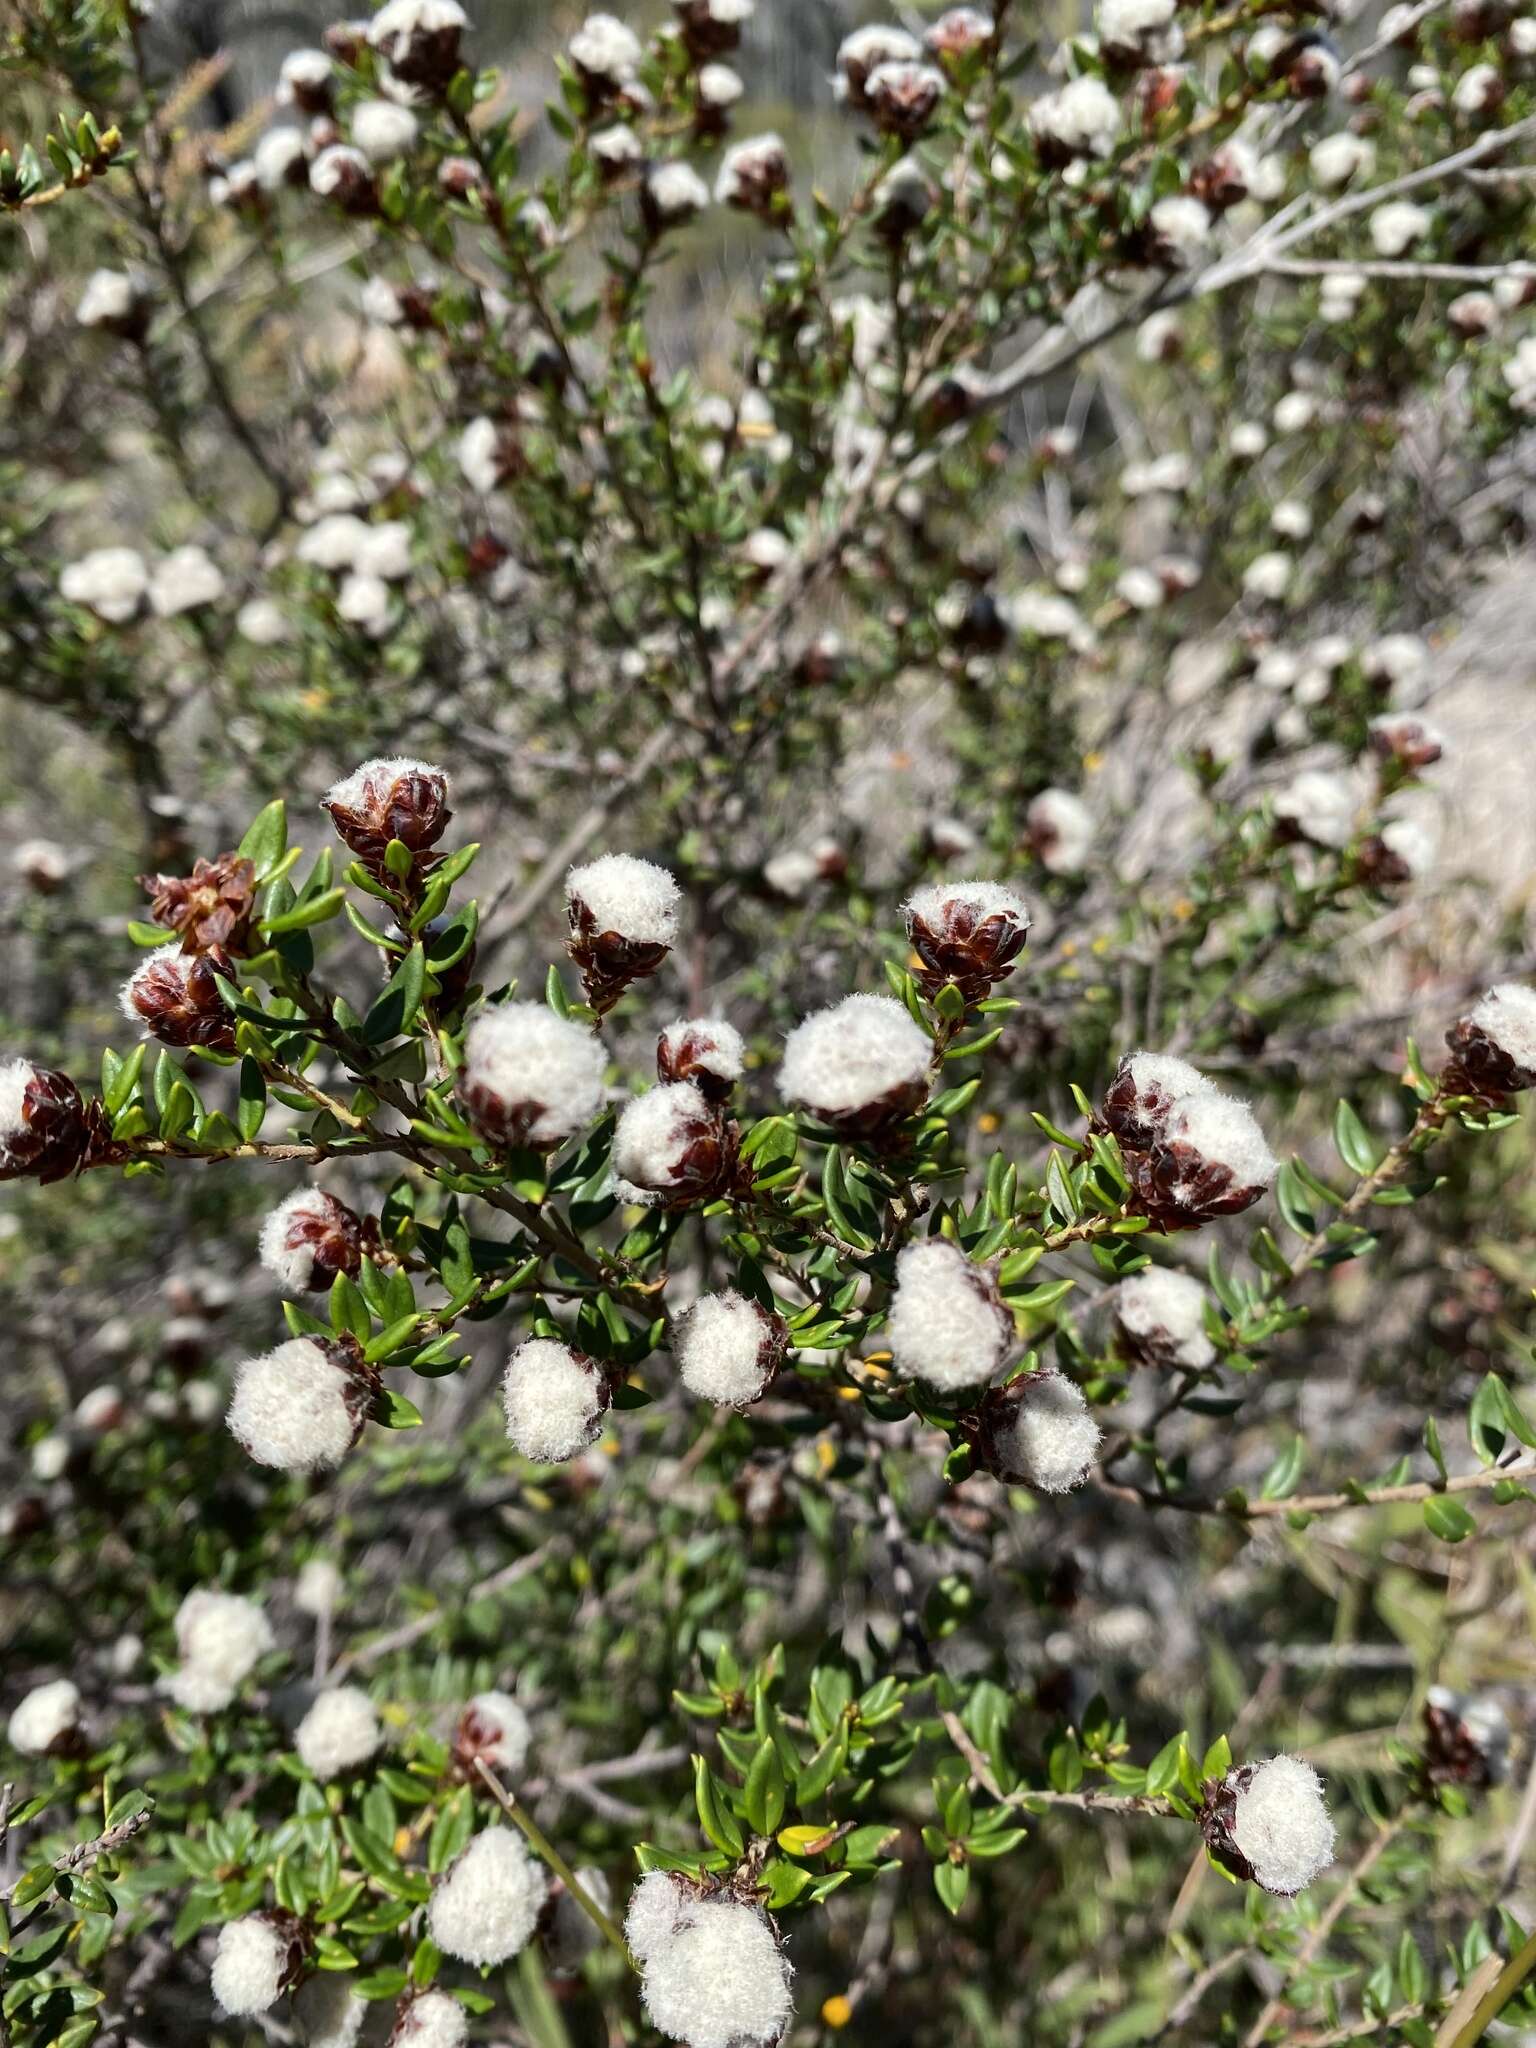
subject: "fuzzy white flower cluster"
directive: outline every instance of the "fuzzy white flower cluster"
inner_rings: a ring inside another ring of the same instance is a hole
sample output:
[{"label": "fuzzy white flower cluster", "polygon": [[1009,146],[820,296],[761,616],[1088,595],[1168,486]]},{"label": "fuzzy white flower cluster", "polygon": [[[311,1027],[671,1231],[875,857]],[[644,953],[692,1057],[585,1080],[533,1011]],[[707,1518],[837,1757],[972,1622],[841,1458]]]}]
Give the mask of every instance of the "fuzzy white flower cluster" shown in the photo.
[{"label": "fuzzy white flower cluster", "polygon": [[633,943],[671,946],[675,940],[681,892],[672,874],[656,864],[631,855],[609,854],[569,871],[566,882],[566,902],[576,911],[586,910],[597,934],[611,933]]},{"label": "fuzzy white flower cluster", "polygon": [[231,1434],[257,1463],[287,1472],[312,1472],[336,1467],[349,1452],[358,1432],[346,1372],[317,1341],[307,1337],[295,1337],[262,1356],[246,1360],[236,1370],[234,1390],[226,1419]]},{"label": "fuzzy white flower cluster", "polygon": [[722,1096],[744,1073],[745,1045],[740,1032],[726,1020],[715,1018],[679,1019],[666,1026],[658,1036],[658,1071],[667,1079],[692,1078],[701,1073],[717,1085]]},{"label": "fuzzy white flower cluster", "polygon": [[227,1707],[261,1658],[273,1649],[276,1640],[263,1609],[247,1598],[212,1588],[196,1588],[182,1600],[174,1624],[180,1663],[162,1682],[163,1688],[185,1712],[216,1713]]},{"label": "fuzzy white flower cluster", "polygon": [[576,1456],[597,1438],[608,1403],[606,1388],[596,1365],[555,1339],[530,1338],[513,1351],[503,1379],[503,1400],[508,1438],[525,1458],[536,1464],[563,1463]]},{"label": "fuzzy white flower cluster", "polygon": [[368,1761],[382,1745],[383,1732],[375,1707],[366,1693],[356,1686],[341,1686],[321,1690],[297,1726],[293,1743],[301,1760],[317,1779],[327,1781]]},{"label": "fuzzy white flower cluster", "polygon": [[347,1217],[336,1199],[319,1187],[304,1186],[285,1198],[264,1220],[257,1243],[260,1263],[291,1294],[305,1291],[317,1285],[317,1239]]},{"label": "fuzzy white flower cluster", "polygon": [[705,208],[710,202],[710,189],[692,166],[682,159],[670,159],[652,166],[645,179],[645,196],[648,210],[658,225],[673,226],[683,223]]},{"label": "fuzzy white flower cluster", "polygon": [[1052,1495],[1069,1491],[1081,1484],[1093,1466],[1102,1434],[1085,1398],[1075,1383],[1054,1371],[1046,1371],[1025,1384],[995,1440],[1002,1477],[1023,1482]]},{"label": "fuzzy white flower cluster", "polygon": [[335,1563],[324,1557],[311,1557],[304,1563],[296,1577],[293,1596],[294,1605],[299,1611],[314,1617],[333,1612],[340,1602],[343,1586],[342,1574]]},{"label": "fuzzy white flower cluster", "polygon": [[76,323],[85,328],[118,326],[133,319],[143,306],[147,288],[146,281],[140,273],[99,268],[90,275],[76,307]]},{"label": "fuzzy white flower cluster", "polygon": [[477,1835],[454,1861],[434,1891],[427,1916],[431,1937],[445,1954],[479,1966],[499,1965],[519,1953],[532,1936],[548,1891],[543,1869],[532,1857],[520,1833],[496,1825]]},{"label": "fuzzy white flower cluster", "polygon": [[1120,63],[1171,63],[1183,49],[1183,33],[1176,20],[1177,0],[1099,0],[1095,18],[1103,53]]},{"label": "fuzzy white flower cluster", "polygon": [[149,590],[149,570],[138,550],[124,546],[109,546],[92,550],[63,569],[59,581],[59,592],[67,601],[85,606],[109,624],[124,624],[135,617]]},{"label": "fuzzy white flower cluster", "polygon": [[699,1398],[723,1406],[743,1407],[760,1397],[770,1376],[777,1348],[773,1322],[758,1304],[732,1290],[701,1296],[682,1320],[675,1344],[680,1375],[687,1389]]},{"label": "fuzzy white flower cluster", "polygon": [[508,1002],[480,1012],[466,1033],[459,1093],[477,1126],[494,1142],[523,1142],[553,1147],[595,1119],[603,1106],[606,1053],[594,1033],[534,1002]]},{"label": "fuzzy white flower cluster", "polygon": [[1518,1067],[1527,1072],[1536,1072],[1536,991],[1517,983],[1503,983],[1487,991],[1468,1014],[1468,1021],[1475,1026]]},{"label": "fuzzy white flower cluster", "polygon": [[1299,836],[1317,846],[1338,850],[1346,846],[1354,834],[1357,806],[1357,792],[1347,775],[1319,769],[1304,771],[1294,777],[1274,798],[1274,815]]},{"label": "fuzzy white flower cluster", "polygon": [[389,2040],[389,2048],[462,2048],[468,2037],[468,2020],[464,2007],[446,1992],[430,1990],[416,1995],[399,2009]]},{"label": "fuzzy white flower cluster", "polygon": [[902,1003],[889,996],[855,994],[806,1018],[788,1034],[780,1070],[780,1086],[786,1098],[826,1118],[861,1112],[891,1096],[924,1089],[933,1048],[925,1032],[913,1020]]},{"label": "fuzzy white flower cluster", "polygon": [[26,1102],[28,1090],[38,1069],[30,1062],[19,1058],[0,1063],[0,1167],[7,1163],[7,1142],[22,1136],[27,1129]]},{"label": "fuzzy white flower cluster", "polygon": [[1120,1328],[1131,1341],[1133,1349],[1150,1358],[1189,1370],[1201,1370],[1213,1362],[1216,1350],[1204,1326],[1205,1293],[1197,1279],[1171,1268],[1151,1266],[1122,1280],[1113,1293],[1114,1313]]},{"label": "fuzzy white flower cluster", "polygon": [[990,1275],[947,1238],[935,1238],[905,1248],[896,1261],[896,1284],[885,1335],[897,1370],[947,1393],[978,1386],[990,1380],[1003,1363],[1015,1335],[1013,1319],[1002,1302]]},{"label": "fuzzy white flower cluster", "polygon": [[704,1897],[670,1873],[655,1871],[643,1876],[632,1894],[624,1931],[642,1974],[642,1997],[647,2016],[659,2031],[691,2048],[771,2048],[780,2040],[793,2013],[789,1965],[779,1947],[772,1923],[761,1910],[723,1895]]},{"label": "fuzzy white flower cluster", "polygon": [[70,1743],[80,1728],[81,1696],[78,1687],[70,1680],[60,1679],[32,1688],[12,1711],[7,1724],[7,1739],[19,1754],[35,1757],[45,1756]]},{"label": "fuzzy white flower cluster", "polygon": [[1092,848],[1095,830],[1092,814],[1081,799],[1065,789],[1050,788],[1038,793],[1029,803],[1026,818],[1030,842],[1038,858],[1049,872],[1064,874],[1080,872],[1086,864]]},{"label": "fuzzy white flower cluster", "polygon": [[1124,127],[1120,101],[1101,80],[1087,73],[1035,101],[1028,111],[1028,126],[1037,140],[1069,154],[1089,158],[1103,158],[1111,155]]},{"label": "fuzzy white flower cluster", "polygon": [[633,31],[611,13],[599,12],[588,17],[567,45],[567,52],[573,64],[590,78],[610,84],[621,84],[632,78],[643,56],[643,46]]},{"label": "fuzzy white flower cluster", "polygon": [[230,1921],[221,1929],[211,1972],[211,1989],[219,2009],[233,2018],[253,2017],[273,2005],[283,1989],[290,1962],[291,1942],[278,1924],[267,1914],[255,1913]]},{"label": "fuzzy white flower cluster", "polygon": [[1390,259],[1401,257],[1427,234],[1433,223],[1433,214],[1409,200],[1395,200],[1377,207],[1370,216],[1369,231],[1374,249],[1381,258]]},{"label": "fuzzy white flower cluster", "polygon": [[358,102],[351,110],[350,125],[353,143],[373,165],[382,165],[404,155],[415,145],[419,132],[419,123],[410,108],[391,100],[374,98]]},{"label": "fuzzy white flower cluster", "polygon": [[749,204],[757,189],[782,187],[787,175],[786,152],[782,139],[776,132],[768,131],[736,144],[724,152],[717,173],[714,196],[718,203],[739,206]]},{"label": "fuzzy white flower cluster", "polygon": [[686,1182],[689,1152],[702,1133],[712,1129],[713,1117],[701,1089],[688,1081],[660,1085],[626,1104],[615,1128],[611,1158],[614,1190],[623,1200],[643,1206],[650,1206]]},{"label": "fuzzy white flower cluster", "polygon": [[[1234,1187],[1268,1188],[1280,1167],[1247,1103],[1213,1089],[1186,1096],[1174,1104],[1163,1135],[1168,1147],[1185,1147],[1202,1165],[1226,1168]],[[1186,1199],[1182,1184],[1176,1181],[1170,1192],[1175,1203]],[[1197,1200],[1198,1189],[1190,1189],[1190,1200]]]},{"label": "fuzzy white flower cluster", "polygon": [[507,1693],[493,1690],[478,1694],[467,1703],[459,1723],[458,1746],[485,1761],[488,1765],[515,1777],[523,1770],[531,1741],[531,1727],[527,1716],[520,1704]]},{"label": "fuzzy white flower cluster", "polygon": [[222,572],[203,547],[190,544],[172,549],[155,567],[149,583],[149,598],[152,609],[159,617],[171,617],[216,601],[224,594],[226,583]]},{"label": "fuzzy white flower cluster", "polygon": [[1261,1887],[1280,1896],[1292,1896],[1308,1886],[1333,1860],[1336,1833],[1327,1809],[1322,1782],[1312,1766],[1295,1756],[1279,1755],[1257,1765],[1244,1788],[1237,1790],[1231,1836]]}]

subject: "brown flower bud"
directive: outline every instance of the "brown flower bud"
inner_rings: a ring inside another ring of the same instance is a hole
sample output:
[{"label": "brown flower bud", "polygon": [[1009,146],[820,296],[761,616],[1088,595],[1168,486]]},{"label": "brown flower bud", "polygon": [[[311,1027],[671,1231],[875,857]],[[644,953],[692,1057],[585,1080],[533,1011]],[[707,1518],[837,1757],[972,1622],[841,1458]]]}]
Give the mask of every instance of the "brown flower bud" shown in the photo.
[{"label": "brown flower bud", "polygon": [[612,1162],[615,1189],[626,1201],[676,1208],[710,1200],[732,1187],[739,1166],[740,1128],[711,1105],[694,1082],[664,1084],[630,1102],[620,1117],[613,1137]]},{"label": "brown flower bud", "polygon": [[1488,1696],[1466,1698],[1442,1686],[1432,1686],[1427,1693],[1424,1708],[1425,1734],[1424,1778],[1432,1785],[1452,1784],[1481,1789],[1501,1781],[1507,1770],[1510,1729],[1507,1717],[1498,1701]]},{"label": "brown flower bud", "polygon": [[933,66],[914,62],[892,62],[879,65],[866,82],[865,100],[876,127],[884,134],[894,135],[908,146],[918,139],[929,125],[945,89],[944,75]]},{"label": "brown flower bud", "polygon": [[160,1043],[177,1047],[199,1047],[226,1052],[235,1050],[234,1018],[217,986],[216,973],[232,980],[236,971],[228,954],[216,946],[201,954],[182,953],[172,943],[150,954],[125,984],[120,997],[123,1012],[131,1022],[143,1024]]},{"label": "brown flower bud", "polygon": [[251,860],[229,852],[212,861],[198,857],[190,876],[142,875],[136,878],[151,898],[150,913],[152,920],[176,934],[187,953],[203,953],[218,947],[237,955],[247,949],[256,894],[256,870]]},{"label": "brown flower bud", "polygon": [[386,60],[394,77],[434,95],[441,94],[461,66],[460,44],[467,17],[457,0],[387,0],[367,25],[367,43]]},{"label": "brown flower bud", "polygon": [[341,838],[371,873],[383,876],[385,851],[391,840],[399,840],[412,854],[423,854],[436,843],[451,820],[448,777],[442,769],[407,757],[371,759],[332,787],[322,802]]},{"label": "brown flower bud", "polygon": [[692,1082],[710,1104],[726,1101],[743,1070],[744,1050],[740,1034],[731,1025],[718,1018],[676,1021],[662,1032],[657,1042],[657,1070],[659,1080],[665,1084]]},{"label": "brown flower bud", "polygon": [[1468,1015],[1455,1022],[1445,1036],[1453,1058],[1442,1075],[1442,1086],[1456,1093],[1468,1093],[1495,1104],[1508,1095],[1536,1086],[1536,992],[1512,982],[1490,989]]},{"label": "brown flower bud", "polygon": [[355,1277],[360,1268],[368,1237],[362,1218],[326,1190],[307,1186],[294,1193],[268,1215],[261,1231],[259,1253],[263,1265],[293,1291],[329,1287],[339,1273]]},{"label": "brown flower bud", "polygon": [[918,983],[931,999],[945,983],[954,983],[969,1004],[983,1000],[994,984],[1012,973],[1026,941],[1031,918],[1021,898],[1002,884],[967,882],[948,885],[931,885],[917,890],[904,908],[910,941],[925,966]]},{"label": "brown flower bud", "polygon": [[740,46],[742,22],[752,13],[751,0],[673,0],[684,45],[692,59],[697,62],[724,55]]},{"label": "brown flower bud", "polygon": [[0,1180],[35,1178],[46,1183],[60,1180],[84,1164],[96,1144],[105,1139],[105,1114],[98,1103],[85,1104],[69,1076],[19,1059],[0,1064]]},{"label": "brown flower bud", "polygon": [[607,855],[569,872],[566,888],[570,956],[580,970],[589,1003],[602,1015],[613,1006],[630,982],[654,973],[666,956],[676,935],[676,913],[681,894],[673,877],[655,864],[627,855]]}]

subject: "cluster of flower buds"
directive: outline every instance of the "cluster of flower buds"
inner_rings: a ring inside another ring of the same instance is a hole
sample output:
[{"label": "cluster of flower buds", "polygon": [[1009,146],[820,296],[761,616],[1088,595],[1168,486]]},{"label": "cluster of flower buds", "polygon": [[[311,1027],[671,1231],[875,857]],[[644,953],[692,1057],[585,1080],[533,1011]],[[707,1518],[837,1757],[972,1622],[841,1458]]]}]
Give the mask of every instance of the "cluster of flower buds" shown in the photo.
[{"label": "cluster of flower buds", "polygon": [[435,95],[441,94],[460,67],[460,41],[468,18],[457,0],[387,0],[367,25],[368,46],[384,58],[396,79]]},{"label": "cluster of flower buds", "polygon": [[291,1912],[268,1908],[228,1922],[221,1930],[212,1967],[211,1986],[219,2010],[233,2018],[253,2017],[267,2010],[283,1992],[292,1988],[301,1974],[312,1944],[304,1924]]},{"label": "cluster of flower buds", "polygon": [[691,1394],[720,1406],[745,1407],[766,1393],[788,1351],[788,1330],[781,1316],[732,1290],[701,1297],[681,1320],[676,1334],[675,1349],[681,1378]]},{"label": "cluster of flower buds", "polygon": [[1442,1091],[1473,1095],[1495,1105],[1508,1095],[1536,1086],[1536,993],[1521,984],[1507,983],[1491,988],[1469,1012],[1450,1027],[1445,1037],[1452,1056],[1441,1077]]},{"label": "cluster of flower buds", "polygon": [[329,1287],[339,1274],[355,1277],[372,1239],[371,1231],[354,1211],[324,1189],[307,1186],[295,1192],[267,1216],[259,1237],[260,1262],[287,1289],[296,1292]]},{"label": "cluster of flower buds", "polygon": [[1010,976],[1025,945],[1031,920],[1023,901],[1005,885],[977,880],[944,885],[930,885],[916,891],[903,908],[910,942],[922,962],[918,983],[930,1000],[945,985],[953,982],[969,1005],[984,1000],[995,983]]},{"label": "cluster of flower buds", "polygon": [[1317,1771],[1298,1757],[1280,1755],[1255,1764],[1236,1765],[1222,1780],[1207,1782],[1198,1819],[1211,1856],[1234,1875],[1280,1897],[1291,1897],[1303,1890],[1333,1861],[1335,1833]]},{"label": "cluster of flower buds", "polygon": [[291,1338],[269,1353],[246,1361],[237,1369],[233,1394],[226,1420],[232,1435],[257,1463],[283,1471],[312,1473],[338,1466],[359,1438],[381,1384],[378,1369],[365,1361],[357,1341],[346,1332],[333,1337],[307,1336]]},{"label": "cluster of flower buds", "polygon": [[645,1206],[681,1207],[710,1200],[732,1189],[739,1173],[740,1126],[692,1080],[661,1084],[633,1100],[624,1108],[615,1130],[612,1149],[613,1185],[623,1199]]},{"label": "cluster of flower buds", "polygon": [[780,1087],[786,1099],[799,1105],[842,1137],[881,1139],[925,1102],[930,1086],[933,1045],[926,1034],[913,1020],[902,1003],[891,997],[857,993],[806,1018],[788,1034],[780,1070]]},{"label": "cluster of flower buds", "polygon": [[1240,1213],[1262,1197],[1279,1168],[1248,1106],[1222,1092],[1196,1069],[1176,1057],[1142,1051],[1125,1057],[1098,1110],[1097,1127],[1115,1135],[1124,1157],[1135,1207],[1164,1232],[1195,1228],[1219,1216]]},{"label": "cluster of flower buds", "polygon": [[435,845],[451,820],[448,778],[444,770],[415,759],[398,757],[371,759],[331,787],[322,803],[339,835],[365,869],[377,878],[388,879],[384,855],[391,841],[397,841],[418,859]]},{"label": "cluster of flower buds", "polygon": [[571,870],[566,880],[569,954],[580,970],[588,1001],[600,1017],[607,1013],[633,981],[656,972],[676,938],[680,892],[674,878],[658,865],[629,855],[608,855]]},{"label": "cluster of flower buds", "polygon": [[1508,1718],[1500,1702],[1490,1695],[1466,1697],[1439,1685],[1428,1688],[1424,1708],[1425,1737],[1424,1776],[1429,1783],[1484,1788],[1502,1781],[1507,1773],[1511,1732]]},{"label": "cluster of flower buds", "polygon": [[221,946],[201,953],[188,953],[173,943],[151,951],[122,988],[119,1001],[124,1015],[134,1024],[140,1024],[159,1042],[176,1048],[200,1048],[231,1053],[235,1046],[235,1020],[218,986],[217,976],[235,977],[234,963]]},{"label": "cluster of flower buds", "polygon": [[1084,1482],[1095,1463],[1102,1434],[1080,1389],[1074,1382],[1050,1367],[1021,1374],[1002,1386],[989,1389],[971,1415],[962,1418],[961,1429],[978,1463],[1006,1484],[1023,1484],[1053,1495],[1073,1490]]},{"label": "cluster of flower buds", "polygon": [[0,1181],[31,1177],[48,1184],[70,1175],[101,1151],[108,1141],[107,1119],[100,1103],[84,1101],[72,1080],[60,1071],[38,1067],[21,1058],[0,1063]]},{"label": "cluster of flower buds", "polygon": [[661,2034],[690,2048],[776,2048],[794,2014],[789,1969],[774,1923],[751,1898],[738,1896],[729,1885],[662,1870],[644,1874],[631,1896],[625,1923],[625,1937],[641,1973],[641,1993],[646,2015]]},{"label": "cluster of flower buds", "polygon": [[235,956],[247,951],[256,898],[256,869],[251,860],[230,852],[211,861],[198,857],[190,876],[142,875],[136,879],[149,896],[151,920],[178,936],[186,953],[198,954],[221,950]]}]

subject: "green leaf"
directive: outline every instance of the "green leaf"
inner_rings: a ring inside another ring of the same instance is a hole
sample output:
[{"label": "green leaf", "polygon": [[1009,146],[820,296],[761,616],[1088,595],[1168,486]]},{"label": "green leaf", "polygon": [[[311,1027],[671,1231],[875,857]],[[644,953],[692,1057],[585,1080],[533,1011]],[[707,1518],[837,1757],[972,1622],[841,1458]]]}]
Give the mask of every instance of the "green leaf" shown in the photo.
[{"label": "green leaf", "polygon": [[239,1079],[239,1092],[236,1121],[241,1139],[249,1144],[257,1137],[265,1117],[267,1102],[267,1088],[259,1064],[247,1054],[241,1061]]},{"label": "green leaf", "polygon": [[340,915],[346,901],[345,891],[338,886],[299,903],[290,909],[262,920],[262,930],[270,937],[304,929]]},{"label": "green leaf", "polygon": [[706,1757],[694,1755],[695,1799],[700,1824],[704,1832],[717,1848],[733,1858],[741,1857],[745,1844],[736,1817],[728,1805],[726,1789],[711,1771]]},{"label": "green leaf", "polygon": [[384,1427],[391,1429],[406,1429],[422,1426],[423,1418],[419,1410],[407,1399],[385,1385],[379,1389],[371,1408],[372,1418]]},{"label": "green leaf", "polygon": [[969,1888],[970,1872],[968,1864],[947,1862],[935,1864],[933,1876],[935,1890],[941,1902],[952,1916],[958,1914],[964,1903]]},{"label": "green leaf", "polygon": [[1335,1113],[1333,1131],[1335,1146],[1345,1163],[1357,1176],[1364,1177],[1372,1173],[1380,1162],[1383,1153],[1374,1143],[1351,1104],[1345,1099],[1340,1099]]},{"label": "green leaf", "polygon": [[367,1013],[363,1025],[363,1037],[368,1045],[377,1045],[409,1031],[419,1011],[425,984],[425,957],[421,941],[416,941]]},{"label": "green leaf", "polygon": [[1299,1481],[1305,1450],[1305,1439],[1298,1433],[1270,1466],[1261,1484],[1260,1497],[1267,1500],[1279,1500],[1287,1498],[1294,1493]]},{"label": "green leaf", "polygon": [[1147,1767],[1146,1778],[1146,1792],[1152,1796],[1161,1796],[1169,1792],[1178,1782],[1181,1753],[1187,1740],[1186,1731],[1181,1731],[1164,1745]]},{"label": "green leaf", "polygon": [[1462,1541],[1476,1532],[1476,1520],[1457,1498],[1447,1495],[1434,1495],[1424,1502],[1423,1519],[1430,1532],[1444,1541],[1455,1543]]},{"label": "green leaf", "polygon": [[757,1835],[773,1835],[785,1812],[786,1792],[784,1773],[776,1745],[770,1737],[761,1743],[748,1770],[743,1791],[743,1806],[747,1820]]},{"label": "green leaf", "polygon": [[257,815],[239,842],[237,854],[252,861],[258,882],[264,882],[282,860],[287,844],[286,808],[283,799],[276,799],[265,806]]}]

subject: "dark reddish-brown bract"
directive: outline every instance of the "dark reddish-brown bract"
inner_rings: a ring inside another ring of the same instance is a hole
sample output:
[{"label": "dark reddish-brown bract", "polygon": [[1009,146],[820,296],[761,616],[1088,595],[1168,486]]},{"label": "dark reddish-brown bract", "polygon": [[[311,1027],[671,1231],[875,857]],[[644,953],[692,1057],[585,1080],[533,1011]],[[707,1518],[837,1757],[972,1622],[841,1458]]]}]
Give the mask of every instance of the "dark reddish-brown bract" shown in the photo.
[{"label": "dark reddish-brown bract", "polygon": [[226,1052],[235,1050],[234,1018],[216,984],[215,973],[232,979],[235,969],[229,957],[220,947],[192,957],[165,949],[169,958],[151,957],[135,976],[128,995],[132,1005],[152,1035],[162,1043],[181,1048],[199,1047]]},{"label": "dark reddish-brown bract", "polygon": [[715,1072],[707,1062],[716,1049],[714,1041],[707,1032],[690,1025],[679,1035],[670,1037],[665,1032],[658,1038],[656,1060],[658,1078],[664,1085],[691,1081],[710,1103],[720,1103],[730,1098],[734,1085],[733,1080]]},{"label": "dark reddish-brown bract", "polygon": [[1441,1076],[1442,1090],[1451,1093],[1465,1093],[1495,1104],[1508,1095],[1536,1086],[1536,1073],[1520,1064],[1513,1056],[1497,1044],[1484,1028],[1468,1016],[1457,1021],[1446,1033],[1446,1043],[1453,1057]]},{"label": "dark reddish-brown bract", "polygon": [[33,1068],[23,1091],[20,1128],[0,1137],[0,1181],[32,1177],[47,1184],[62,1179],[82,1166],[106,1136],[105,1113],[97,1102],[84,1103],[72,1079],[57,1070]]},{"label": "dark reddish-brown bract", "polygon": [[387,779],[383,774],[368,779],[361,797],[350,805],[327,799],[324,803],[340,836],[364,866],[377,875],[384,872],[384,852],[391,840],[397,840],[415,855],[426,851],[436,843],[451,820],[446,778],[434,769],[408,768]]},{"label": "dark reddish-brown bract", "polygon": [[1004,910],[983,914],[962,899],[953,898],[943,904],[936,920],[910,913],[908,927],[912,944],[925,966],[917,980],[930,999],[945,984],[952,981],[969,1003],[985,999],[993,984],[1011,974],[1026,943],[1028,925]]},{"label": "dark reddish-brown bract", "polygon": [[303,1250],[309,1254],[313,1269],[309,1287],[329,1287],[340,1273],[354,1278],[360,1269],[364,1248],[364,1226],[358,1215],[326,1190],[312,1190],[305,1204],[288,1212],[282,1249],[292,1252]]},{"label": "dark reddish-brown bract", "polygon": [[1193,1146],[1180,1140],[1158,1138],[1148,1152],[1123,1152],[1124,1163],[1132,1185],[1132,1208],[1150,1218],[1157,1229],[1167,1232],[1195,1228],[1218,1217],[1240,1213],[1262,1198],[1267,1185],[1241,1182],[1226,1163],[1205,1159]]},{"label": "dark reddish-brown bract", "polygon": [[600,930],[594,913],[579,896],[572,895],[568,903],[569,938],[568,953],[580,971],[589,1004],[601,1015],[611,1008],[631,982],[654,973],[671,949],[666,943],[631,940],[616,932]]}]

